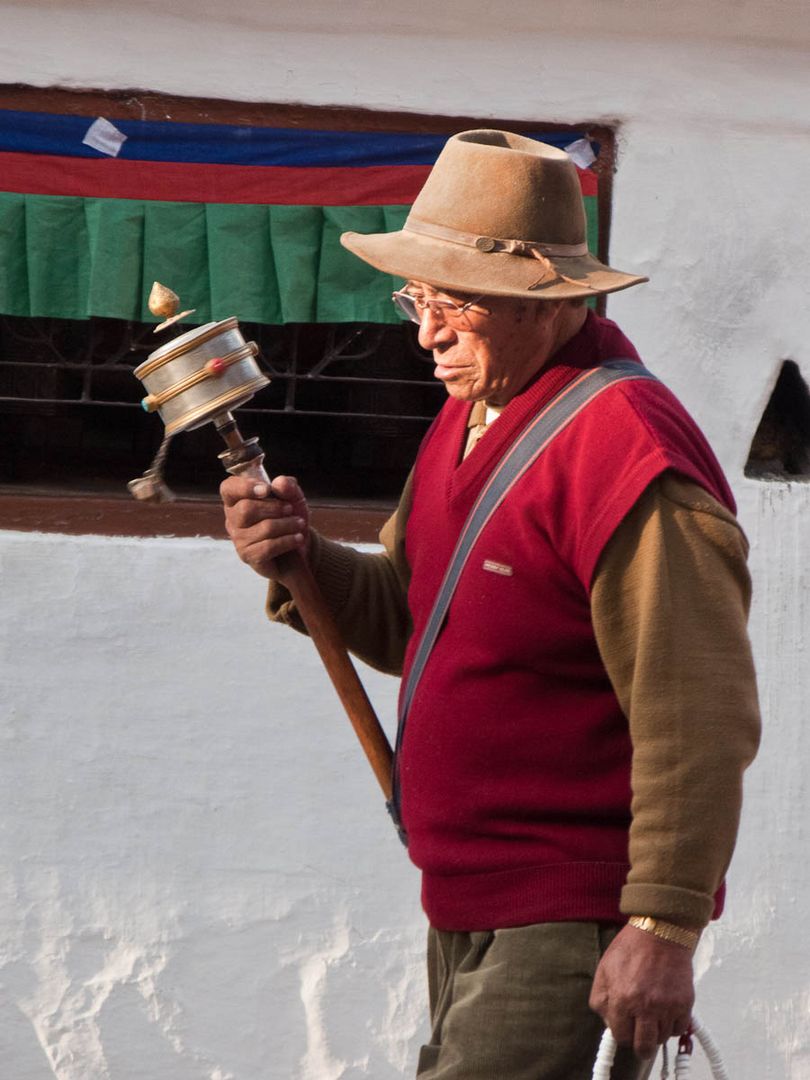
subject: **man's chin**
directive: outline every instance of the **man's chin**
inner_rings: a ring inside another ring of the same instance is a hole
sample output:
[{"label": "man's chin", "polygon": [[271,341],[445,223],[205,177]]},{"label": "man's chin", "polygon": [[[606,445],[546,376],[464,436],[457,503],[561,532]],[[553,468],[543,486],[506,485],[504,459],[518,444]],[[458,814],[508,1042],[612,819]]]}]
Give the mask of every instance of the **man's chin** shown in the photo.
[{"label": "man's chin", "polygon": [[457,400],[473,402],[482,399],[482,395],[478,394],[473,387],[459,383],[445,382],[444,385],[449,396]]},{"label": "man's chin", "polygon": [[481,396],[475,383],[457,371],[437,365],[433,375],[444,385],[448,395],[459,400],[471,401],[478,400]]}]

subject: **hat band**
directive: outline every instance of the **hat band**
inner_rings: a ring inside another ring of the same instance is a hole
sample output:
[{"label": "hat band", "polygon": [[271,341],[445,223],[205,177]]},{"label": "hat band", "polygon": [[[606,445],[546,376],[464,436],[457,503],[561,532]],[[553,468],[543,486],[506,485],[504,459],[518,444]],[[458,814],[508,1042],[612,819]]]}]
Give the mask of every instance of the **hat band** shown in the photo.
[{"label": "hat band", "polygon": [[409,215],[403,226],[403,230],[421,235],[444,240],[461,245],[475,248],[483,253],[504,253],[543,260],[549,257],[580,257],[588,254],[588,247],[586,242],[574,245],[548,244],[521,240],[496,238],[484,235],[472,234],[426,222]]}]

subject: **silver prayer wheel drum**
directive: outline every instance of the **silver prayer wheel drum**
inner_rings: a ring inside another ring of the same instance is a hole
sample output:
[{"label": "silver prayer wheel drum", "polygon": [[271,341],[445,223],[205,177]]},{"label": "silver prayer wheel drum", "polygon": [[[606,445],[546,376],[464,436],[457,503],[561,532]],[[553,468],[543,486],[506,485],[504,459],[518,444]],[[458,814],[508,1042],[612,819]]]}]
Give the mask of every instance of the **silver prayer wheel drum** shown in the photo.
[{"label": "silver prayer wheel drum", "polygon": [[153,352],[134,372],[148,392],[141,404],[146,412],[158,411],[164,423],[167,437],[195,428],[224,413],[241,406],[270,381],[261,371],[255,359],[259,349],[254,342],[245,342],[235,316],[219,322],[208,323],[168,342]]}]

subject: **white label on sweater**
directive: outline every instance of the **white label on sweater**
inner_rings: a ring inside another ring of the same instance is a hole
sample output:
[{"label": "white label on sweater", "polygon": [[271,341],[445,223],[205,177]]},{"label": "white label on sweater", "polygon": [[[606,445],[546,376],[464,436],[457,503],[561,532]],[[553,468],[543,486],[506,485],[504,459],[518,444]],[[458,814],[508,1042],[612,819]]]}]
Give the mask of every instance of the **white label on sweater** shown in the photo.
[{"label": "white label on sweater", "polygon": [[504,576],[513,576],[513,568],[506,564],[487,559],[483,563],[483,569]]}]

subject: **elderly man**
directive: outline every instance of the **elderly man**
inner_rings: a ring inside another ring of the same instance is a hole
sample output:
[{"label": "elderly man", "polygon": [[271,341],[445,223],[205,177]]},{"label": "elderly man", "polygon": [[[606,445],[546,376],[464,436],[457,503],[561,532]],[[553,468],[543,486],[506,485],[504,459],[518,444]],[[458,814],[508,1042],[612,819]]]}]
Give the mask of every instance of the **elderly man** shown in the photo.
[{"label": "elderly man", "polygon": [[[678,401],[642,367],[634,347],[615,324],[590,312],[584,299],[645,280],[610,268],[587,251],[584,213],[575,168],[563,152],[511,133],[473,130],[450,138],[400,233],[342,237],[343,245],[379,269],[406,280],[394,301],[415,323],[450,397],[425,439],[397,511],[381,533],[384,555],[362,555],[310,531],[304,494],[289,476],[272,481],[279,499],[254,482],[233,477],[222,484],[228,530],[242,559],[271,581],[270,616],[302,629],[274,560],[294,547],[305,551],[351,649],[372,664],[405,678],[395,770],[394,810],[423,879],[423,904],[429,920],[428,973],[433,1031],[417,1066],[424,1080],[575,1080],[589,1076],[604,1020],[621,1045],[613,1076],[639,1078],[659,1043],[688,1029],[693,1001],[692,954],[701,930],[719,910],[739,817],[742,773],[758,745],[758,709],[746,623],[750,589],[745,563],[747,550],[726,481],[704,438]],[[499,464],[536,442],[497,498]],[[445,573],[462,547],[467,556],[449,587]]]}]

